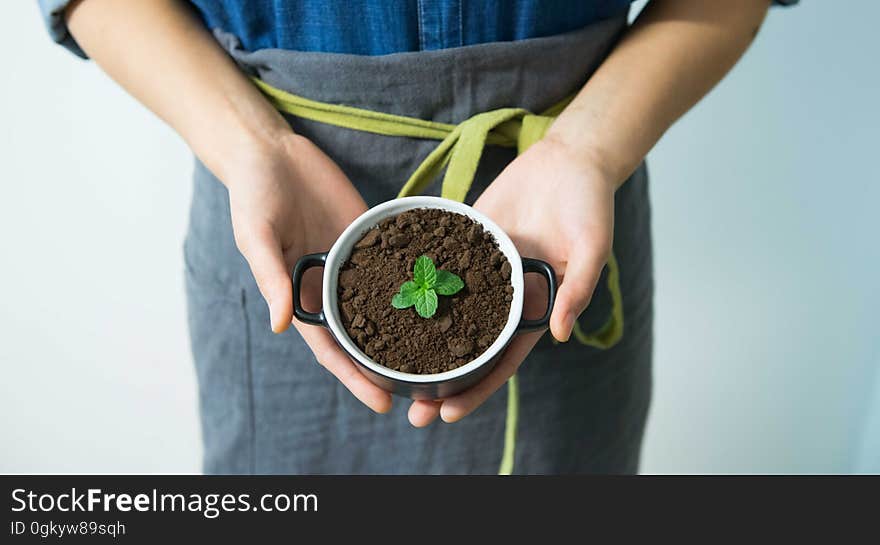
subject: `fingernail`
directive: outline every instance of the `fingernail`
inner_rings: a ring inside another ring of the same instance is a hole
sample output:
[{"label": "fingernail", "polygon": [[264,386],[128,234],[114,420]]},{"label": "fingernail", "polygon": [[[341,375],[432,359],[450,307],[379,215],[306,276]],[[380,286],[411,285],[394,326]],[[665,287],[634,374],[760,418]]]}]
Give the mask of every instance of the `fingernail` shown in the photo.
[{"label": "fingernail", "polygon": [[378,414],[386,414],[390,412],[392,408],[392,403],[390,400],[386,400],[386,402],[380,404],[375,407],[370,407]]},{"label": "fingernail", "polygon": [[460,418],[460,416],[455,414],[455,411],[445,406],[441,406],[440,416],[441,420],[446,423],[453,423],[457,422]]},{"label": "fingernail", "polygon": [[563,337],[557,340],[561,342],[567,342],[570,338],[571,334],[574,324],[575,316],[571,313],[567,313],[563,321]]},{"label": "fingernail", "polygon": [[270,328],[273,333],[280,333],[279,328],[276,324],[276,313],[272,307],[271,303],[267,302],[267,305],[269,310],[270,324]]}]

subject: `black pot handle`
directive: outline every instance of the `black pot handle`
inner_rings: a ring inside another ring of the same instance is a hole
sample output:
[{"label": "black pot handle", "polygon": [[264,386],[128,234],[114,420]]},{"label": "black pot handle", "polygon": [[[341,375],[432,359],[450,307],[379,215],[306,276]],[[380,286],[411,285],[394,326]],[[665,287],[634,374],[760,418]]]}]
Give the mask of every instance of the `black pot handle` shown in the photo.
[{"label": "black pot handle", "polygon": [[533,320],[525,319],[521,319],[517,327],[517,332],[526,332],[546,329],[549,325],[551,315],[553,310],[557,289],[557,284],[555,272],[551,265],[544,261],[530,258],[522,258],[523,273],[539,273],[544,277],[548,285],[548,301],[545,313],[541,318]]},{"label": "black pot handle", "polygon": [[305,311],[302,306],[301,301],[301,284],[303,275],[308,269],[319,266],[324,266],[328,254],[326,252],[304,255],[296,263],[293,272],[293,299],[294,315],[299,321],[313,325],[326,326],[327,324],[323,308],[319,311],[315,313]]}]

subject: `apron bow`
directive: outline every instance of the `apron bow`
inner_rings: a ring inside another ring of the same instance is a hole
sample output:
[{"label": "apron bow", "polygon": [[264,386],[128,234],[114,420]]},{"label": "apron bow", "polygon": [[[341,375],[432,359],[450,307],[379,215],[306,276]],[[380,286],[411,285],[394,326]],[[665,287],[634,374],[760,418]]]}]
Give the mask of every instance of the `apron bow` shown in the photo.
[{"label": "apron bow", "polygon": [[487,144],[516,148],[519,155],[541,138],[555,118],[547,116],[536,115],[519,108],[503,108],[478,114],[456,125],[434,150],[428,156],[410,177],[401,190],[398,197],[420,194],[439,174],[442,170],[446,169],[441,188],[441,196],[459,202],[464,202],[474,178],[484,149]]}]

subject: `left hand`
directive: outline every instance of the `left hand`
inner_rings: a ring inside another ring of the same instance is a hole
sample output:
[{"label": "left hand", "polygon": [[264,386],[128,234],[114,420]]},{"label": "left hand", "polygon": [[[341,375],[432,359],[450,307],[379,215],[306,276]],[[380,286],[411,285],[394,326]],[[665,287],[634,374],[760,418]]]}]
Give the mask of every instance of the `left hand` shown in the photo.
[{"label": "left hand", "polygon": [[[569,339],[576,319],[587,307],[602,270],[611,252],[613,233],[614,195],[618,184],[600,168],[600,162],[551,138],[546,138],[531,147],[508,166],[477,200],[475,207],[486,214],[508,233],[521,255],[545,260],[552,265],[561,281],[550,323],[550,331],[557,340],[564,342]],[[480,383],[461,393],[443,400],[414,402],[409,411],[410,422],[417,427],[427,426],[439,415],[447,424],[460,420],[478,407],[513,375],[544,332],[533,332],[515,337],[494,369]],[[523,316],[540,316],[545,310],[546,288],[540,280],[528,275]]]}]

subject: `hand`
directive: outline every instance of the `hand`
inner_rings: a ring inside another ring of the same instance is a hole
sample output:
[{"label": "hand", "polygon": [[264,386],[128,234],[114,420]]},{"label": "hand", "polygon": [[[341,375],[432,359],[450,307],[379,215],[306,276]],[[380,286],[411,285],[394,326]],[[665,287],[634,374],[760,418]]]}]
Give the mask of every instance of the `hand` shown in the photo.
[{"label": "hand", "polygon": [[[563,342],[569,339],[576,318],[586,309],[612,246],[615,182],[601,168],[598,162],[556,140],[546,138],[531,147],[508,166],[477,200],[475,207],[485,213],[510,235],[521,255],[545,260],[553,266],[561,282],[550,323],[550,330],[556,339]],[[464,392],[444,400],[413,402],[409,412],[410,422],[416,427],[426,426],[439,415],[446,422],[455,422],[472,412],[511,377],[540,338],[543,331],[516,336],[494,369],[481,382]],[[527,275],[524,315],[528,317],[540,316],[545,309],[546,289],[533,275]]]},{"label": "hand", "polygon": [[[364,201],[338,166],[308,139],[288,132],[269,147],[263,146],[251,153],[244,153],[224,169],[221,175],[229,190],[233,229],[237,246],[248,262],[259,288],[269,307],[272,330],[277,333],[285,331],[293,321],[291,272],[294,262],[304,254],[327,250],[346,227],[367,208]],[[391,396],[367,380],[324,328],[298,323],[294,325],[310,347],[318,361],[332,373],[360,400],[376,412],[383,413],[391,409]],[[307,275],[303,283],[303,304],[310,308],[319,307],[321,299],[320,277]]]}]

